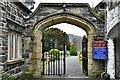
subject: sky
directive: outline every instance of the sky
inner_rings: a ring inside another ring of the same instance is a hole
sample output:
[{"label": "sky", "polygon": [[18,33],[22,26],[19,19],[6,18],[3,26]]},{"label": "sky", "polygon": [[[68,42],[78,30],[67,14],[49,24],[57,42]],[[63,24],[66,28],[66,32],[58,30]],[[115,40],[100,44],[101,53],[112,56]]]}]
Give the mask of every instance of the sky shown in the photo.
[{"label": "sky", "polygon": [[[82,36],[86,35],[86,32],[82,29],[74,25],[69,24],[65,23],[61,23],[56,25],[50,26],[54,28],[58,28],[62,30],[68,34],[73,34],[78,36]],[[100,1],[103,1],[101,0],[35,0],[36,3],[35,4],[33,11],[36,9],[40,2],[41,3],[64,3],[62,2],[67,3],[89,3],[90,6],[93,7],[97,5]]]},{"label": "sky", "polygon": [[50,26],[54,28],[59,28],[60,29],[68,34],[73,34],[78,36],[82,36],[86,35],[86,32],[82,29],[74,25],[65,23],[61,23],[56,25]]}]

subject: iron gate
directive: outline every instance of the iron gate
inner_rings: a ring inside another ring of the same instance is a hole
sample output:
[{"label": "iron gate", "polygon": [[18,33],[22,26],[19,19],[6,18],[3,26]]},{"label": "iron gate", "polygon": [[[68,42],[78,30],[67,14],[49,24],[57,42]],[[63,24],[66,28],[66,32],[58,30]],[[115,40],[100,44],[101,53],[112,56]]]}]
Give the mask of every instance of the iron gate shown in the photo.
[{"label": "iron gate", "polygon": [[65,75],[66,71],[66,67],[65,64],[66,66],[65,61],[65,39],[64,41],[65,37],[64,39],[64,34],[62,35],[58,35],[48,34],[47,38],[44,34],[43,32],[42,47],[43,45],[42,50],[43,55],[42,53],[43,57],[42,56],[43,65],[43,73],[41,74],[46,75]]},{"label": "iron gate", "polygon": [[86,75],[88,75],[88,61],[87,48],[87,42],[88,42],[86,37],[84,35],[82,42],[82,68]]}]

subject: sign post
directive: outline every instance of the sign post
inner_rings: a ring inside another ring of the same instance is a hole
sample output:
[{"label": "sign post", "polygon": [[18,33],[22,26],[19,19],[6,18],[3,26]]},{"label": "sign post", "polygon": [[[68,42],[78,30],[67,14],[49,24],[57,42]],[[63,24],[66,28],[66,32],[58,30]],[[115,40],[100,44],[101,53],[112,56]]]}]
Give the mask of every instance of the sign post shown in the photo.
[{"label": "sign post", "polygon": [[107,58],[107,47],[106,49],[107,45],[107,42],[105,41],[94,41],[93,46],[94,46],[93,49],[93,59],[99,59],[106,60]]}]

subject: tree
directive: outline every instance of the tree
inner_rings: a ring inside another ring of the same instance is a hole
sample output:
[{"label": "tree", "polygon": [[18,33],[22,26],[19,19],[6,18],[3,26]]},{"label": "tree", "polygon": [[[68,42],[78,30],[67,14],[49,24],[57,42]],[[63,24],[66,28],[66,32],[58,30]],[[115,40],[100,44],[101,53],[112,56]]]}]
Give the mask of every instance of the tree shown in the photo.
[{"label": "tree", "polygon": [[[69,36],[64,32],[57,28],[49,28],[45,30],[44,30],[43,34],[44,38],[44,40],[48,40],[44,42],[44,47],[45,51],[49,51],[50,49],[48,41],[49,43],[51,40],[58,41],[60,43],[59,46],[54,47],[60,50],[63,50],[63,44],[64,42],[66,46],[67,44],[67,50],[71,49],[70,48]],[[52,47],[51,48],[52,50]]]},{"label": "tree", "polygon": [[77,56],[77,50],[74,43],[73,42],[70,46],[70,55],[74,55]]}]

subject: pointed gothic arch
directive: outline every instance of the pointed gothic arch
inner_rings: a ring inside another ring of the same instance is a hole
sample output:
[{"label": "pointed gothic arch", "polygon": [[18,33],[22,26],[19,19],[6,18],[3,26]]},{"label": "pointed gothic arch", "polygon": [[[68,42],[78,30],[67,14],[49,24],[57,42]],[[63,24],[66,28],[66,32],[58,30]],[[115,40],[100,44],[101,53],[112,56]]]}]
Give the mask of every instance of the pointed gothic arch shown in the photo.
[{"label": "pointed gothic arch", "polygon": [[96,37],[96,26],[94,26],[91,22],[84,18],[80,16],[75,15],[71,13],[70,13],[62,12],[64,13],[59,13],[48,16],[42,19],[37,21],[32,30],[31,35],[31,39],[34,45],[33,48],[33,52],[31,57],[32,63],[31,69],[38,73],[39,72],[40,74],[42,69],[41,65],[40,60],[42,56],[42,32],[47,28],[53,25],[61,23],[67,23],[75,25],[79,27],[80,28],[84,29],[86,31],[88,38],[88,43],[87,47],[88,51],[88,75],[92,75],[96,70],[97,68],[99,71],[100,66],[99,65],[97,65],[101,63],[97,61],[94,61],[92,58],[93,46],[92,42],[93,44],[94,37]]}]

